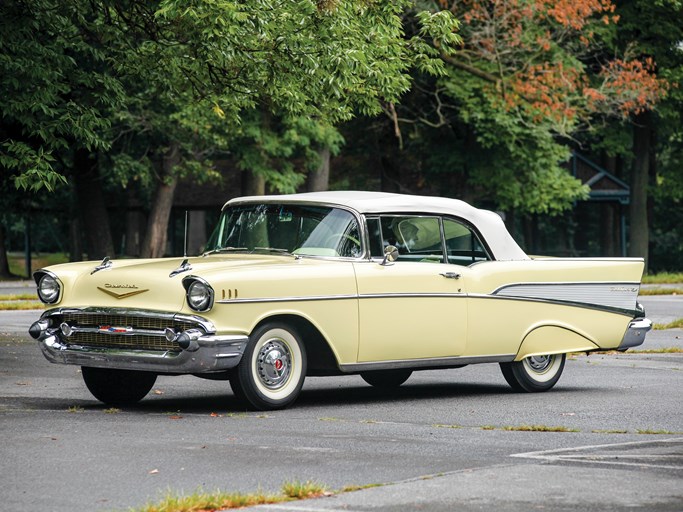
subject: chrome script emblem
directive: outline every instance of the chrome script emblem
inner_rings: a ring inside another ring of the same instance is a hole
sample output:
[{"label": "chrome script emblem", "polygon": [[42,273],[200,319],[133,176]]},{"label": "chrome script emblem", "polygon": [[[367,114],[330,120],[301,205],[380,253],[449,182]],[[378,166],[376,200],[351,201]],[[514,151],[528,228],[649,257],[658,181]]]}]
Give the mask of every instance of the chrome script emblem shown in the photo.
[{"label": "chrome script emblem", "polygon": [[[105,284],[105,288],[96,287],[101,291],[117,299],[123,299],[127,298],[149,291],[149,289],[145,289],[141,290],[134,285],[115,285]],[[115,289],[134,290],[130,291],[119,293],[111,289]]]},{"label": "chrome script emblem", "polygon": [[639,287],[611,287],[609,292],[628,292],[635,293],[639,291]]},{"label": "chrome script emblem", "polygon": [[106,325],[98,326],[98,332],[104,334],[122,334],[129,333],[133,331],[133,327],[123,327]]}]

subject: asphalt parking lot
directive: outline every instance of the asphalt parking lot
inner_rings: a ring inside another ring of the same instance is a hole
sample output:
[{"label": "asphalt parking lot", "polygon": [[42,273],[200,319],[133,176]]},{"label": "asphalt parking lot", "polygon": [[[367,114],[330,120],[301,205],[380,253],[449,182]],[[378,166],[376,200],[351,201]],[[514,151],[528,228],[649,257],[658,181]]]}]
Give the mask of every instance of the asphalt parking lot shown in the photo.
[{"label": "asphalt parking lot", "polygon": [[[313,479],[335,490],[347,486],[385,485],[314,500],[259,508],[278,511],[501,510],[638,510],[683,511],[683,468],[683,354],[635,354],[576,356],[569,359],[557,388],[548,393],[527,395],[511,393],[496,365],[475,365],[456,370],[417,372],[399,390],[383,391],[369,387],[359,377],[309,378],[298,402],[289,410],[265,413],[245,413],[234,399],[227,383],[206,381],[190,377],[161,377],[149,397],[135,407],[113,411],[91,399],[76,368],[49,364],[24,330],[36,312],[0,313],[0,322],[0,463],[3,482],[0,495],[3,510],[96,511],[124,510],[159,499],[168,490],[190,493],[196,490],[277,491],[284,481]],[[649,297],[644,304],[655,322],[670,314],[682,317],[683,297]],[[683,346],[683,329],[651,332],[644,348]]]}]

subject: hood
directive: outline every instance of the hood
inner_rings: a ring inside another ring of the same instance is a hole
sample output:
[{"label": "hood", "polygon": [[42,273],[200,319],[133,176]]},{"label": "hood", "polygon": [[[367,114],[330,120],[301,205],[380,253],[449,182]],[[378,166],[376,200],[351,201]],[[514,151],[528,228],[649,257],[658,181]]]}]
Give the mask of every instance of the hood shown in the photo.
[{"label": "hood", "polygon": [[187,258],[188,268],[181,268],[186,258],[112,260],[109,267],[93,272],[100,263],[95,261],[52,266],[46,269],[57,275],[63,284],[62,298],[56,307],[92,307],[133,308],[166,311],[181,311],[185,303],[185,291],[181,281],[188,276],[203,276],[210,275],[217,271],[223,272],[246,267],[257,269],[266,266],[294,264],[294,258],[280,255],[238,255],[234,254]]}]

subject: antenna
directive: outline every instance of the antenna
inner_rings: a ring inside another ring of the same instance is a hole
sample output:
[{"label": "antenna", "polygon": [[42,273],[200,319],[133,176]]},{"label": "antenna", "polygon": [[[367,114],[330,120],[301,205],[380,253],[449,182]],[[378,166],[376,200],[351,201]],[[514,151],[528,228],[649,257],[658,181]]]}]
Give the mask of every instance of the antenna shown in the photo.
[{"label": "antenna", "polygon": [[189,212],[187,209],[185,212],[185,218],[184,237],[184,241],[183,256],[187,258],[188,238],[188,226]]}]

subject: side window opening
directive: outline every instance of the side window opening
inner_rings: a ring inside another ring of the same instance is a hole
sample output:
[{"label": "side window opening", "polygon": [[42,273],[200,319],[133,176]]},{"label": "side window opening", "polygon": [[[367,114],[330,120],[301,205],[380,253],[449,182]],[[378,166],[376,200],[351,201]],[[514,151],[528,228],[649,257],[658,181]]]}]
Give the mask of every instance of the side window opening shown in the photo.
[{"label": "side window opening", "polygon": [[487,261],[491,259],[476,233],[465,224],[452,219],[429,216],[388,215],[379,217],[370,217],[366,219],[369,237],[371,256],[375,258],[382,258],[385,246],[394,245],[400,253],[397,261],[445,263],[467,266],[482,261]]},{"label": "side window opening", "polygon": [[480,261],[488,261],[490,258],[481,242],[475,232],[465,225],[459,222],[449,219],[443,219],[443,225],[448,263],[467,266]]},{"label": "side window opening", "polygon": [[388,245],[397,247],[399,254],[398,261],[421,262],[430,262],[437,263],[445,261],[442,241],[440,219],[436,217],[420,216],[383,216],[380,220],[380,224],[382,240],[382,249]]}]

